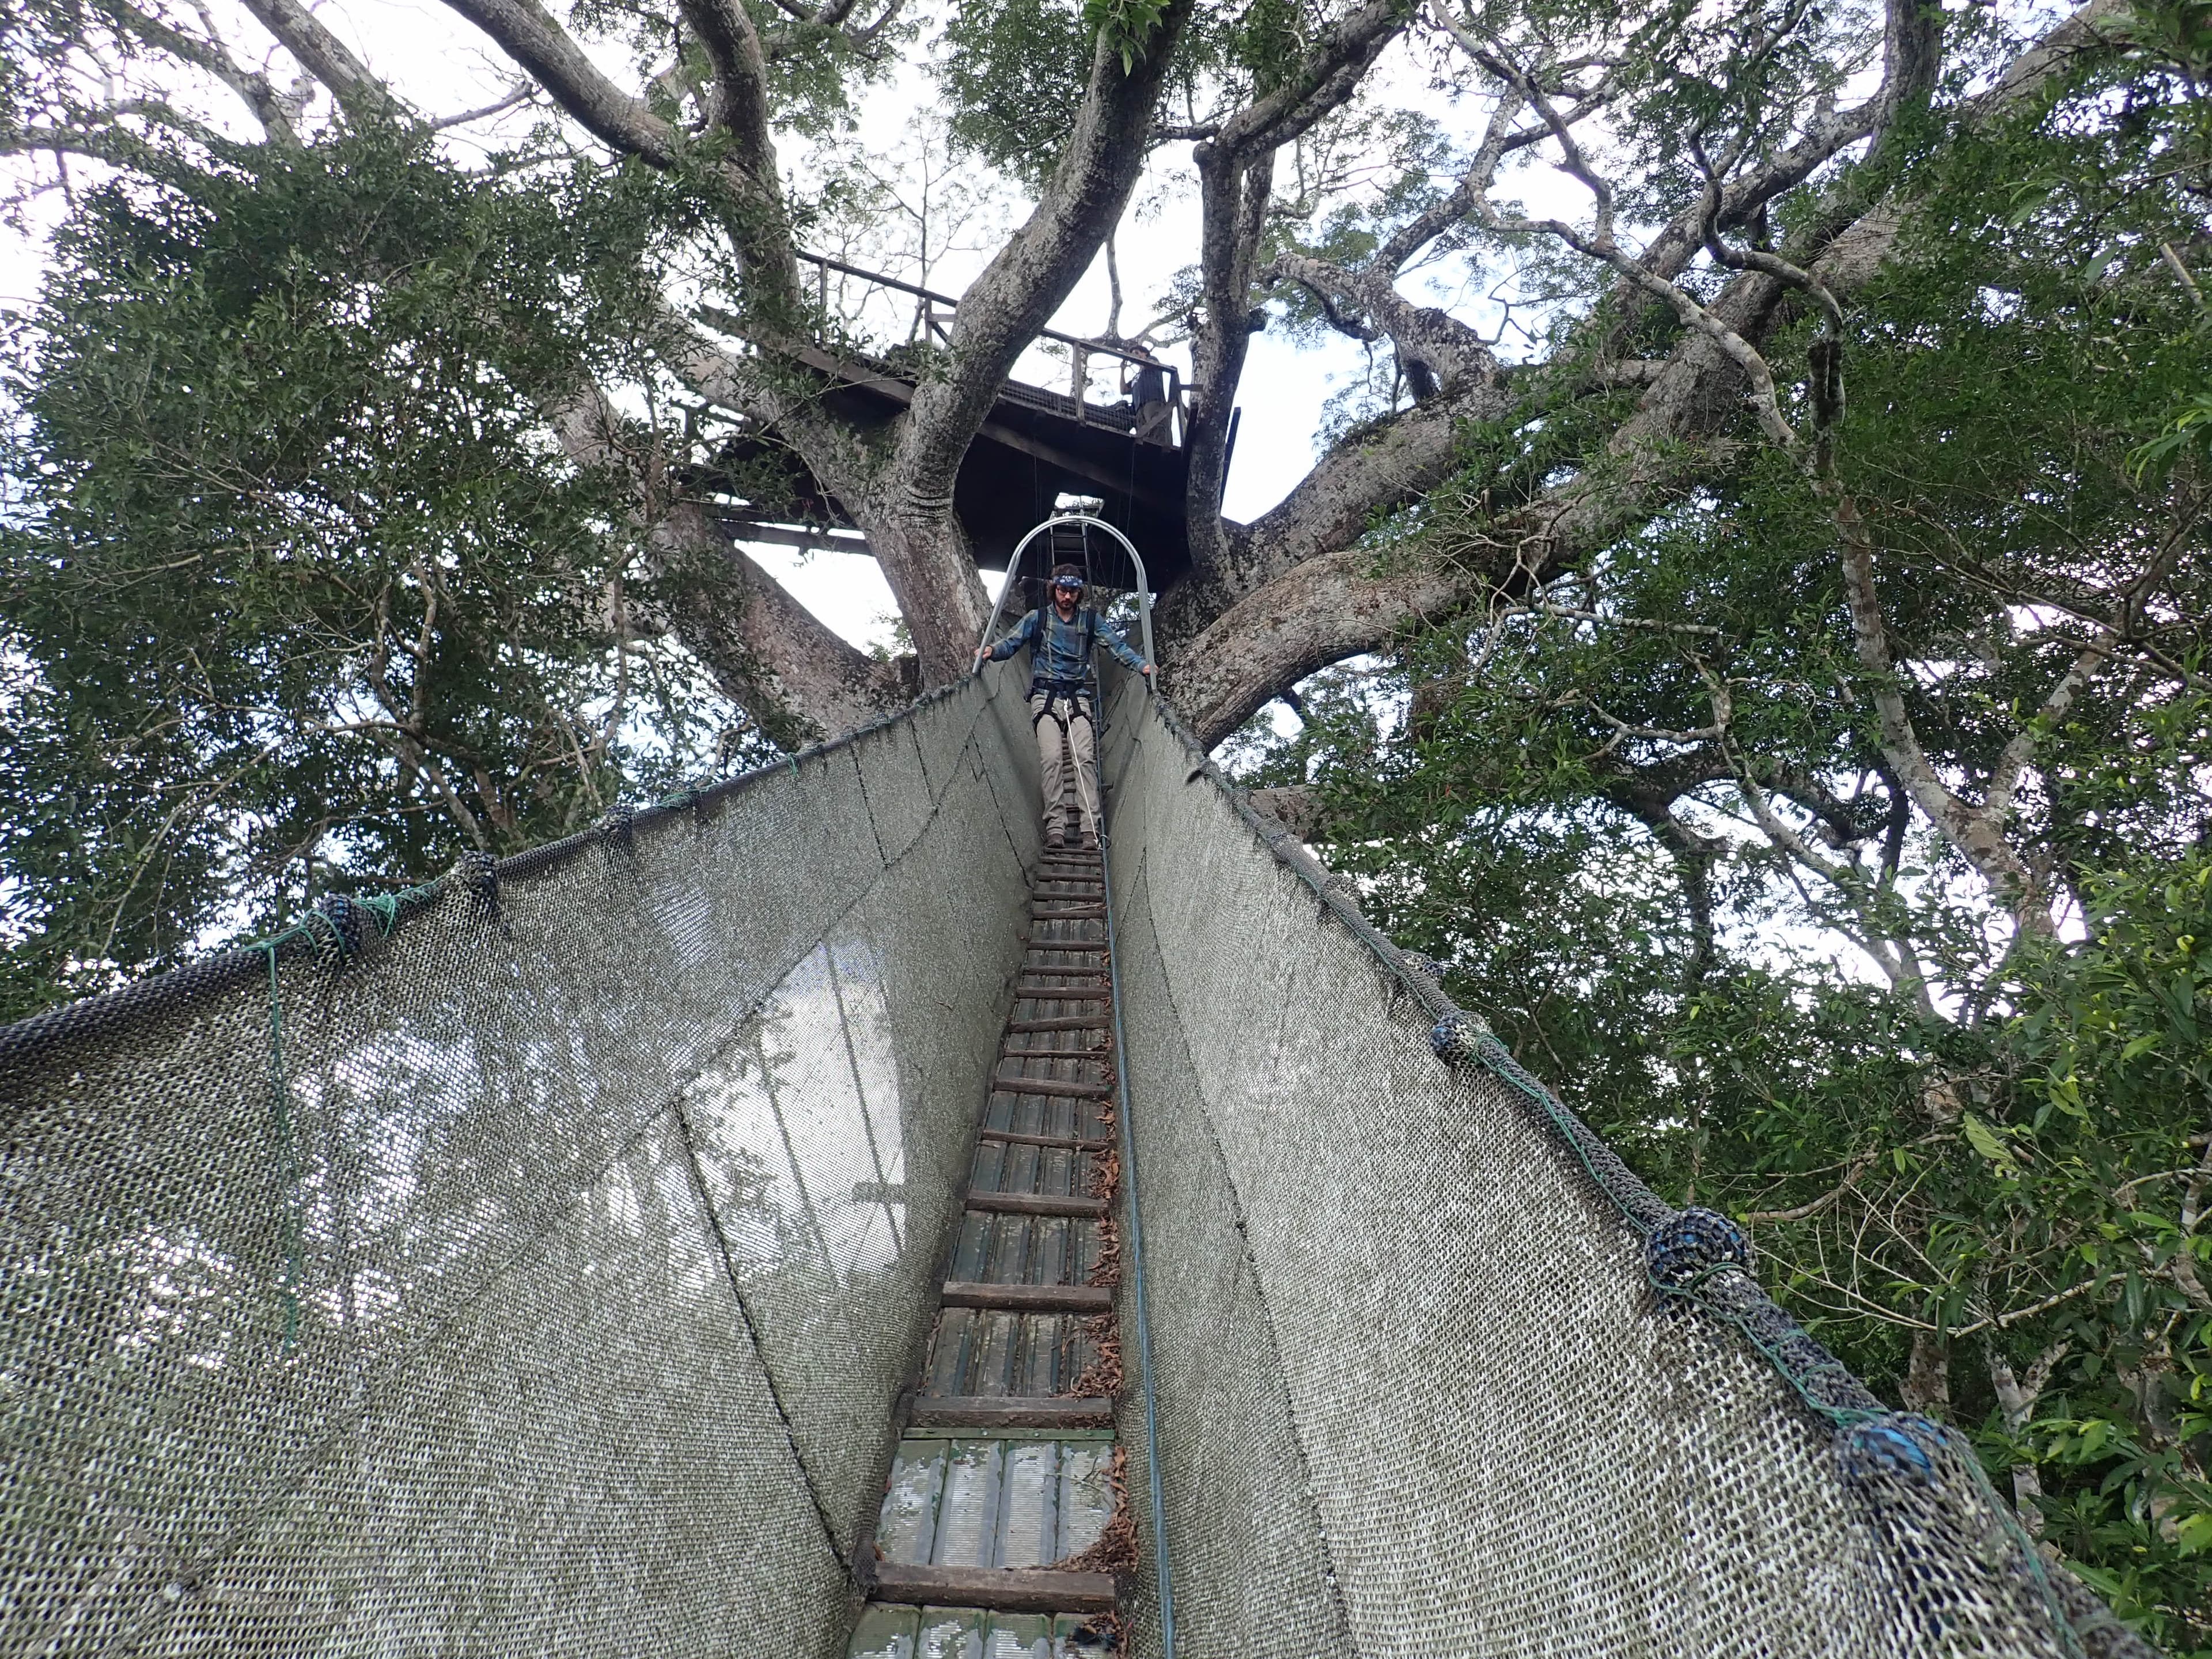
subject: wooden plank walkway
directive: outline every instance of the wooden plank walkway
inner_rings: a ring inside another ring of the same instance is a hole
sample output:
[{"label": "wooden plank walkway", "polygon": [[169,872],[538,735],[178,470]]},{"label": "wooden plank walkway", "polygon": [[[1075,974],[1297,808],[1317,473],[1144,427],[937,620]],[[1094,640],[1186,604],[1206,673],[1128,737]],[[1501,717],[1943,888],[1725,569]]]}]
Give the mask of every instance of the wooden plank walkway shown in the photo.
[{"label": "wooden plank walkway", "polygon": [[849,1659],[908,1659],[916,1655],[1011,1652],[1099,1658],[1119,1650],[1115,1573],[1098,1569],[1109,1525],[1123,1533],[1110,1389],[1119,1364],[1112,1339],[1115,1180],[1112,1018],[1098,853],[1047,852],[1035,873],[1027,947],[973,1157],[968,1195],[921,1376],[897,1449],[875,1538],[873,1589],[848,1650]]}]

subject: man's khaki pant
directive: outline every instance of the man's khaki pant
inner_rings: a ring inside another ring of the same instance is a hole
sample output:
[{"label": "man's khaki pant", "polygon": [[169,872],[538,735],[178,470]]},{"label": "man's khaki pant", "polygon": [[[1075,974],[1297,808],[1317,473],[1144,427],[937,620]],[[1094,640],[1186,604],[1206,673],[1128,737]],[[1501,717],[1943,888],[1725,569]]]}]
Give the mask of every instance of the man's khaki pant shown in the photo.
[{"label": "man's khaki pant", "polygon": [[[1066,776],[1064,767],[1072,760],[1082,833],[1095,836],[1099,830],[1093,726],[1087,700],[1038,692],[1028,700],[1037,738],[1041,770],[1044,829],[1048,838],[1058,831]],[[1076,825],[1069,825],[1069,835],[1075,834]]]}]

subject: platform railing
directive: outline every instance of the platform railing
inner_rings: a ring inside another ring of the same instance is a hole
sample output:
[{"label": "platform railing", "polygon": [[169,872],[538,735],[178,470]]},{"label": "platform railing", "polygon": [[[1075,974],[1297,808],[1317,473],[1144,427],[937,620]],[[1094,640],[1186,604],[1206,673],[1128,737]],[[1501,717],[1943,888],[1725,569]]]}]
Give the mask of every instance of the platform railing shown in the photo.
[{"label": "platform railing", "polygon": [[[1044,328],[1036,337],[1065,347],[1071,356],[1067,392],[1078,425],[1098,423],[1099,407],[1088,400],[1093,357],[1109,359],[1135,371],[1131,393],[1132,433],[1139,441],[1179,447],[1185,440],[1188,423],[1188,392],[1177,368],[1138,349]],[[921,302],[915,323],[917,335],[934,344],[950,343],[949,318],[959,305],[959,298],[824,256],[800,251],[798,259],[816,270],[816,300],[825,317],[830,309],[830,277],[833,272],[884,289],[912,296]],[[1147,374],[1158,377],[1151,389],[1145,384]],[[1142,396],[1146,390],[1157,390],[1156,398]]]}]

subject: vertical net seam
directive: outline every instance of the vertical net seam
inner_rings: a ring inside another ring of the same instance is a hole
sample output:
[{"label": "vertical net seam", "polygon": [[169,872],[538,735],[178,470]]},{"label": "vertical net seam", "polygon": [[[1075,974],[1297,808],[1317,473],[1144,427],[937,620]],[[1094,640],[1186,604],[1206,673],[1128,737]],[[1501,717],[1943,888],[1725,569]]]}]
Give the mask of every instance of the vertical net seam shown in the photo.
[{"label": "vertical net seam", "polygon": [[[863,809],[866,815],[878,854],[879,866],[888,869],[890,860],[884,848],[880,824],[866,783],[866,769],[860,765],[857,754],[854,757],[854,769]],[[926,789],[929,787],[925,769],[923,774]],[[933,807],[937,799],[933,792],[931,797]],[[927,829],[928,822],[926,818],[923,829]]]},{"label": "vertical net seam", "polygon": [[827,1547],[850,1583],[854,1579],[854,1565],[838,1542],[827,1504],[805,1455],[774,1369],[763,1346],[757,1317],[743,1289],[737,1261],[708,1186],[689,1116],[679,1103],[671,1109],[685,1154],[693,1191],[724,1267],[729,1286],[750,1348],[766,1384],[787,1448],[810,1500]]}]

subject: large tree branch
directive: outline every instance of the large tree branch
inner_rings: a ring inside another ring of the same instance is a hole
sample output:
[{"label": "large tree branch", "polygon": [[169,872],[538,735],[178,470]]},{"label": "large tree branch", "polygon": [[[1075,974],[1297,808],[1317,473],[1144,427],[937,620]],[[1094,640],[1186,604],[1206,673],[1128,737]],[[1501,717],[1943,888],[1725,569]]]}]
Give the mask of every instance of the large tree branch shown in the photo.
[{"label": "large tree branch", "polygon": [[1348,101],[1379,55],[1409,23],[1415,9],[1413,0],[1371,0],[1328,29],[1285,80],[1224,122],[1194,150],[1201,185],[1200,271],[1205,307],[1193,337],[1193,405],[1187,435],[1186,513],[1194,566],[1202,579],[1231,555],[1231,540],[1218,516],[1227,464],[1226,434],[1249,346],[1255,269],[1272,196],[1275,153]]},{"label": "large tree branch", "polygon": [[[663,571],[697,570],[720,579],[688,594],[679,583],[679,608],[666,619],[677,636],[708,668],[723,694],[755,717],[769,737],[787,747],[848,731],[907,705],[921,690],[911,657],[880,662],[860,652],[826,626],[719,528],[708,510],[694,502],[675,504],[652,532]],[[670,556],[681,550],[682,566]]]},{"label": "large tree branch", "polygon": [[1240,164],[1231,154],[1201,144],[1196,155],[1201,188],[1200,272],[1204,308],[1194,329],[1192,405],[1185,441],[1187,471],[1185,501],[1193,564],[1202,578],[1230,554],[1230,538],[1219,515],[1228,462],[1227,439],[1230,418],[1249,345],[1255,267],[1273,191],[1275,153],[1269,149]]},{"label": "large tree branch", "polygon": [[[777,432],[805,456],[809,468],[823,488],[849,507],[866,507],[879,460],[857,433],[827,413],[820,403],[818,386],[807,384],[802,373],[778,356],[747,356],[721,348],[672,317],[664,319],[666,359],[675,373],[694,392],[727,410],[747,416]],[[701,306],[698,313],[706,323],[735,338],[745,337],[747,321],[713,306]]]},{"label": "large tree branch", "polygon": [[[1327,663],[1382,646],[1408,623],[1481,599],[1508,581],[1540,580],[1618,535],[1716,465],[1723,454],[1706,447],[1735,419],[1747,381],[1729,345],[1762,343],[1778,317],[1785,284],[1762,270],[1738,275],[1705,309],[1717,329],[1686,333],[1664,362],[1655,366],[1635,413],[1607,440],[1601,464],[1553,488],[1542,500],[1499,516],[1463,547],[1443,552],[1449,570],[1380,570],[1372,551],[1346,544],[1318,547],[1305,563],[1287,568],[1265,556],[1265,537],[1232,537],[1219,569],[1200,572],[1187,600],[1172,595],[1162,607],[1181,643],[1170,684],[1201,740],[1216,743],[1284,688]],[[1996,89],[1969,105],[1961,118],[1978,123],[2033,97],[2101,40],[2100,29],[2121,0],[2093,0],[2014,60]],[[1872,280],[1894,248],[1911,204],[1887,198],[1835,228],[1811,271],[1834,295],[1847,295]],[[1358,458],[1327,457],[1278,513],[1309,495],[1331,496],[1325,518],[1360,524],[1394,504],[1399,481],[1386,470],[1368,478],[1377,494],[1368,510],[1353,512]],[[1833,155],[1844,127],[1806,140],[1787,161],[1786,173],[1810,173],[1816,150]],[[1682,259],[1700,243],[1698,214],[1685,222]],[[1646,248],[1644,277],[1663,276],[1668,261]],[[1418,430],[1423,410],[1397,418]],[[1777,179],[1749,173],[1761,190]]]},{"label": "large tree branch", "polygon": [[[961,297],[947,346],[953,372],[926,378],[916,389],[894,464],[908,510],[932,515],[944,512],[961,457],[993,404],[1006,374],[1095,259],[1109,232],[1118,222],[1141,172],[1162,82],[1191,11],[1192,0],[1169,0],[1151,34],[1126,70],[1121,49],[1102,33],[1094,51],[1089,84],[1069,140],[1033,212]],[[967,653],[963,647],[957,667],[964,672]],[[925,664],[938,672],[926,651]]]},{"label": "large tree branch", "polygon": [[1379,263],[1356,272],[1303,254],[1285,252],[1273,259],[1261,277],[1293,280],[1334,301],[1358,307],[1390,338],[1401,364],[1420,366],[1439,394],[1450,396],[1474,386],[1496,387],[1503,384],[1501,368],[1488,343],[1477,332],[1437,307],[1415,306],[1398,294]]},{"label": "large tree branch", "polygon": [[[559,104],[601,141],[615,149],[663,167],[676,159],[680,135],[676,129],[603,74],[565,29],[534,0],[445,0],[451,9],[473,23],[538,81]],[[262,4],[293,4],[295,0],[258,0]]]},{"label": "large tree branch", "polygon": [[111,0],[109,14],[118,27],[144,43],[208,71],[227,86],[248,106],[271,141],[282,146],[296,147],[299,142],[291,109],[265,74],[240,66],[216,31],[211,19],[204,8],[200,15],[207,33],[204,39],[186,33],[123,0]]},{"label": "large tree branch", "polygon": [[794,247],[777,172],[776,153],[771,128],[772,107],[762,44],[741,0],[682,0],[683,12],[707,51],[714,72],[707,112],[711,125],[732,142],[720,176],[736,198],[723,219],[744,269],[746,305],[774,328],[788,328],[796,323],[799,286]]},{"label": "large tree branch", "polygon": [[899,665],[873,662],[822,623],[726,537],[704,506],[666,499],[655,457],[625,444],[623,420],[602,392],[588,383],[547,412],[565,453],[582,466],[617,469],[629,478],[637,500],[635,520],[643,530],[652,569],[674,595],[674,608],[664,621],[712,673],[720,690],[754,717],[770,737],[790,746],[819,735],[840,732],[902,705],[915,690]]},{"label": "large tree branch", "polygon": [[[1516,88],[1503,88],[1474,159],[1450,194],[1402,226],[1376,252],[1369,267],[1389,276],[1395,274],[1432,240],[1467,219],[1477,201],[1488,195],[1504,156],[1540,141],[1546,129],[1517,125],[1527,101]],[[1576,112],[1577,116],[1600,106],[1593,99]]]},{"label": "large tree branch", "polygon": [[[1217,732],[1222,715],[1204,715],[1211,743],[1311,668],[1296,671],[1264,651],[1250,665],[1275,680],[1265,694],[1233,675],[1218,692],[1200,686],[1210,678],[1198,659],[1255,617],[1270,616],[1306,605],[1310,596],[1276,584],[1294,582],[1295,573],[1314,562],[1342,555],[1352,571],[1372,562],[1371,555],[1347,553],[1378,512],[1410,503],[1449,477],[1457,464],[1458,405],[1441,400],[1403,410],[1335,447],[1281,502],[1249,526],[1225,526],[1218,553],[1161,597],[1154,616],[1162,658],[1174,665],[1178,699],[1190,714],[1223,695],[1242,708]],[[1250,611],[1236,609],[1248,596],[1255,601]],[[1214,625],[1235,616],[1237,619],[1217,634]]]},{"label": "large tree branch", "polygon": [[356,121],[390,118],[401,112],[398,100],[343,41],[296,0],[244,0],[248,10],[305,70],[330,91],[345,113]]},{"label": "large tree branch", "polygon": [[1413,0],[1371,0],[1330,27],[1285,80],[1223,124],[1212,148],[1229,161],[1242,162],[1291,143],[1349,100],[1370,68],[1390,42],[1409,25],[1418,8]]}]

